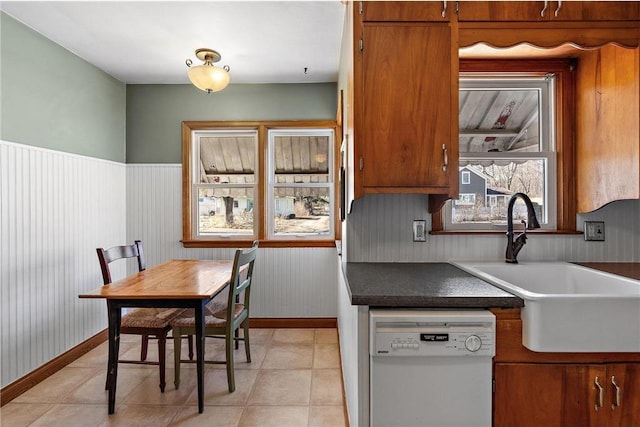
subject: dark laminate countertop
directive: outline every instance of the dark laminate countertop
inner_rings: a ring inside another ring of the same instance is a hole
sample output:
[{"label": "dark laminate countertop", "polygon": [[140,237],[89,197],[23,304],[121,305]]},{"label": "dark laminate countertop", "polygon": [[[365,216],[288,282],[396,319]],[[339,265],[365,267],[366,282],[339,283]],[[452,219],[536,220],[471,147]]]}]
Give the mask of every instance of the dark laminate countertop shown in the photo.
[{"label": "dark laminate countertop", "polygon": [[382,307],[463,308],[520,307],[524,306],[524,300],[498,288],[447,263],[343,263],[343,269],[352,304]]}]

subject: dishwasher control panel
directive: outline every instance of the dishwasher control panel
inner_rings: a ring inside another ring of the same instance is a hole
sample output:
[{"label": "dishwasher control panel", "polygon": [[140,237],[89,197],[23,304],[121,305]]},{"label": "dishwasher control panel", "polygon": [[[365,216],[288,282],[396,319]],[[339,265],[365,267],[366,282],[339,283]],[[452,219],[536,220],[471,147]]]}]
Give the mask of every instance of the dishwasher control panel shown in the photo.
[{"label": "dishwasher control panel", "polygon": [[495,353],[495,316],[487,310],[385,310],[370,310],[370,355],[375,356],[487,356],[492,357]]}]

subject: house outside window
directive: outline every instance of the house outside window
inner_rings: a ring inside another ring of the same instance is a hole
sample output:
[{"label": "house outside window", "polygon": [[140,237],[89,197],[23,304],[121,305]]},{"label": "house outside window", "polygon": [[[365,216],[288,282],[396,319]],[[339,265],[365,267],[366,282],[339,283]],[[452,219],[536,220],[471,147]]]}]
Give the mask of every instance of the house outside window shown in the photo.
[{"label": "house outside window", "polygon": [[248,243],[257,239],[263,242],[279,241],[278,246],[323,246],[331,244],[335,236],[336,225],[335,180],[335,122],[317,121],[295,126],[296,122],[240,122],[225,126],[223,122],[183,122],[183,244],[187,247],[238,246],[244,241]]},{"label": "house outside window", "polygon": [[[556,223],[555,192],[555,164],[556,158],[554,137],[555,109],[554,103],[555,79],[553,75],[504,75],[487,73],[482,75],[460,74],[460,143],[459,154],[460,180],[459,199],[445,205],[445,229],[456,230],[488,230],[506,226],[507,203],[514,193],[523,192],[532,199],[542,228],[553,229]],[[527,219],[524,203],[519,198],[514,209],[514,220]]]}]

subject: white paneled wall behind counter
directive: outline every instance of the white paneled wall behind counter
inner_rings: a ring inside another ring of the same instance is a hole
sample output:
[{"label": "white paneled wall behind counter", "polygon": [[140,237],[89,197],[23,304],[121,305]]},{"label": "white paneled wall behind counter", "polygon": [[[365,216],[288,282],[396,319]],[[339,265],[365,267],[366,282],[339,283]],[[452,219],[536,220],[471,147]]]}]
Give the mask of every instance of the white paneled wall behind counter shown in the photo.
[{"label": "white paneled wall behind counter", "polygon": [[[336,284],[337,258],[335,248],[259,248],[255,269],[255,275],[252,293],[252,317],[335,317],[337,313],[337,289]],[[233,259],[234,249],[185,249],[180,242],[182,235],[182,177],[182,169],[180,164],[129,164],[127,168],[127,241],[143,240],[148,264],[154,265],[171,258],[212,259]]]},{"label": "white paneled wall behind counter", "polygon": [[[1,383],[3,387],[105,328],[107,323],[106,306],[103,300],[78,299],[78,295],[102,285],[102,280],[95,247],[116,245],[126,239],[125,220],[125,190],[126,168],[123,164],[7,142],[0,141],[0,279],[1,331]],[[125,273],[123,265],[114,270],[116,277]]]},{"label": "white paneled wall behind counter", "polygon": [[[353,262],[445,262],[451,259],[499,260],[504,258],[506,239],[503,234],[489,235],[427,235],[427,242],[412,242],[412,220],[425,219],[430,229],[431,218],[427,213],[427,195],[387,195],[381,194],[366,196],[355,201],[347,220],[349,224],[347,235],[348,249],[348,261]],[[599,261],[640,262],[640,200],[624,200],[612,203],[592,213],[578,215],[578,228],[582,228],[583,221],[605,221],[605,242],[586,242],[581,234],[573,235],[542,235],[530,234],[526,245],[517,257],[523,261]]]}]

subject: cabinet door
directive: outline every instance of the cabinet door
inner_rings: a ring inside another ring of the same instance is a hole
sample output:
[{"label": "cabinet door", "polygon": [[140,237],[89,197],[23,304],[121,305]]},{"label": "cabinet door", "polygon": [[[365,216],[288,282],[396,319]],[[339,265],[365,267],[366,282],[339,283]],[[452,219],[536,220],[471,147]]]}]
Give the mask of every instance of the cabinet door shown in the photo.
[{"label": "cabinet door", "polygon": [[605,402],[604,410],[608,414],[608,425],[613,427],[622,426],[640,426],[640,364],[637,363],[633,364],[609,364],[607,367],[607,388],[608,396]]},{"label": "cabinet door", "polygon": [[425,2],[411,1],[365,1],[360,2],[364,21],[412,21],[416,22],[425,21],[448,21],[452,13],[452,9],[454,6],[455,1],[429,1]]},{"label": "cabinet door", "polygon": [[549,19],[549,11],[551,7],[548,3],[545,10],[545,1],[480,1],[464,0],[458,2],[458,21],[545,21]]},{"label": "cabinet door", "polygon": [[494,372],[495,380],[494,407],[494,426],[569,426],[603,425],[602,408],[596,411],[596,402],[600,402],[600,392],[595,383],[595,377],[603,390],[602,401],[604,402],[606,367],[595,365],[534,364],[514,363],[496,363]]},{"label": "cabinet door", "polygon": [[558,1],[550,2],[550,11],[549,15],[551,20],[558,21],[631,21],[640,19],[640,2],[636,1]]},{"label": "cabinet door", "polygon": [[[451,28],[446,24],[415,24],[377,23],[364,26],[363,69],[363,138],[360,142],[363,155],[363,187],[438,187],[447,189],[439,192],[448,192],[448,171],[444,169],[446,151],[451,154],[452,85],[457,86],[457,78],[452,78]],[[450,154],[451,168],[456,159]]]}]

